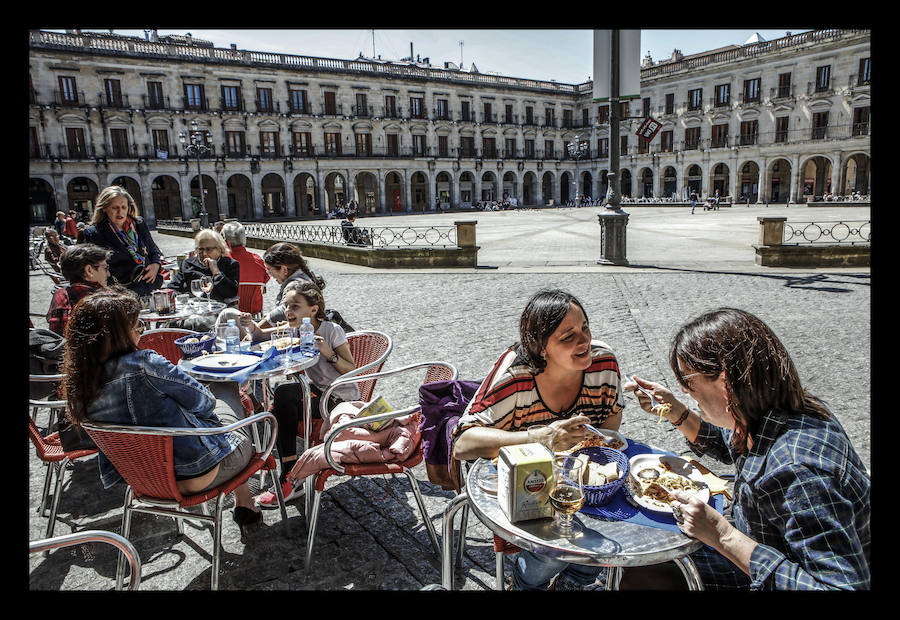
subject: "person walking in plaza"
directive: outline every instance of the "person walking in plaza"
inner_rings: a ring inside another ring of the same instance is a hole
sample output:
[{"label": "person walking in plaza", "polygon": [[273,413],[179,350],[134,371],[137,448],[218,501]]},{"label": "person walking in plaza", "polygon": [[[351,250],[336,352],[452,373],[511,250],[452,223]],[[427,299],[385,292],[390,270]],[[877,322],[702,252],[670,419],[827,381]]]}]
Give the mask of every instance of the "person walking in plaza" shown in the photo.
[{"label": "person walking in plaza", "polygon": [[698,198],[696,191],[692,190],[690,195],[691,209],[691,213],[693,216],[695,209]]},{"label": "person walking in plaza", "polygon": [[[585,423],[617,431],[621,422],[624,399],[620,384],[617,358],[605,343],[593,339],[584,308],[574,296],[557,288],[537,292],[528,302],[520,318],[518,342],[506,350],[494,364],[452,432],[452,457],[458,460],[497,457],[501,447],[531,442],[527,430],[532,425],[547,425],[555,434],[553,440],[555,450],[566,450],[585,440],[586,434]],[[553,588],[559,590],[580,590],[594,583],[603,568],[573,564],[521,550],[514,563],[512,588],[518,590],[546,590],[555,576]]]},{"label": "person walking in plaza", "polygon": [[[325,302],[320,289],[310,282],[301,279],[289,282],[284,292],[284,314],[290,328],[299,328],[304,318],[309,318],[315,330],[315,343],[319,350],[319,359],[315,365],[305,370],[311,391],[311,403],[313,415],[318,416],[320,407],[319,402],[321,396],[331,383],[340,376],[355,369],[356,365],[344,331],[338,324],[327,320],[325,313]],[[293,483],[288,480],[290,470],[297,459],[297,428],[302,415],[302,388],[298,383],[291,381],[279,384],[274,391],[272,411],[278,422],[278,454],[281,464],[281,479],[283,500],[288,501],[302,496],[303,488],[300,484],[295,490]],[[329,411],[340,402],[359,400],[359,392],[355,383],[335,389],[327,405]],[[270,338],[273,329],[261,329],[255,325],[248,314],[241,314],[241,327],[248,332],[253,342],[263,342]],[[273,489],[256,496],[260,507],[277,507],[277,497]]]},{"label": "person walking in plaza", "polygon": [[97,292],[107,286],[109,273],[107,261],[110,250],[92,244],[79,244],[66,249],[60,261],[61,272],[69,284],[56,290],[53,294],[46,317],[49,329],[61,336],[65,336],[65,329],[73,309],[80,300],[89,295]]},{"label": "person walking in plaza", "polygon": [[60,211],[56,212],[56,217],[54,221],[54,227],[57,233],[60,237],[64,236],[65,226],[66,221],[64,212]]},{"label": "person walking in plaza", "polygon": [[70,210],[68,216],[66,216],[65,221],[63,235],[69,239],[74,243],[78,234],[76,214],[74,210]]},{"label": "person walking in plaza", "polygon": [[154,241],[144,220],[138,216],[136,204],[131,196],[124,188],[117,186],[110,186],[103,189],[98,196],[91,224],[84,229],[84,242],[95,244],[112,250],[109,260],[110,274],[116,282],[135,292],[139,297],[146,296],[163,285],[163,278],[160,273],[161,263],[161,252]]},{"label": "person walking in plaza", "polygon": [[[805,391],[789,354],[772,330],[755,315],[733,308],[722,308],[700,315],[677,330],[668,360],[681,389],[698,403],[699,410],[691,410],[662,385],[636,377],[624,389],[646,388],[658,401],[672,405],[665,417],[683,434],[692,452],[735,465],[734,501],[730,520],[705,503],[679,492],[674,495],[679,503],[674,511],[682,532],[708,545],[691,555],[707,589],[869,589],[871,584],[870,477],[837,418],[821,400]],[[636,391],[641,407],[651,413],[649,397]]]},{"label": "person walking in plaza", "polygon": [[[233,384],[213,382],[206,387],[153,350],[137,348],[142,328],[139,318],[141,303],[134,294],[119,285],[85,297],[73,310],[66,333],[67,345],[63,368],[65,397],[70,421],[77,425],[86,421],[143,426],[211,428],[235,423],[244,417],[242,409],[229,397],[217,393],[234,389]],[[249,433],[245,427],[235,432],[203,436],[179,436],[174,438],[173,466],[179,491],[186,494],[199,493],[213,488],[234,477],[249,463],[254,448]],[[261,519],[261,514],[254,504],[248,485],[244,482],[234,490],[234,520],[242,528]],[[101,484],[108,489],[123,478],[101,451],[98,462]]]}]

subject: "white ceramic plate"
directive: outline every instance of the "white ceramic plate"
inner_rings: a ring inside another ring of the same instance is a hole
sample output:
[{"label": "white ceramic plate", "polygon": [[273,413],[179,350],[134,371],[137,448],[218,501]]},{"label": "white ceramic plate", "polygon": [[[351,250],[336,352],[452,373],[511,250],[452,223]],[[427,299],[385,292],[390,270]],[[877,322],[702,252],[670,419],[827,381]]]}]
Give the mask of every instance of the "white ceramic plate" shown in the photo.
[{"label": "white ceramic plate", "polygon": [[219,370],[236,370],[250,366],[259,362],[260,358],[258,356],[242,354],[216,354],[197,357],[190,360],[193,364],[195,368]]},{"label": "white ceramic plate", "polygon": [[709,488],[703,480],[702,473],[686,460],[676,456],[657,454],[642,454],[632,457],[629,461],[629,476],[625,485],[626,492],[635,503],[649,510],[656,512],[671,514],[671,509],[669,505],[640,494],[635,490],[640,488],[637,476],[643,470],[649,468],[655,469],[662,474],[667,471],[663,464],[667,465],[672,472],[686,477],[691,480],[700,484],[702,488],[696,493],[696,497],[705,503],[708,503],[710,496]]}]

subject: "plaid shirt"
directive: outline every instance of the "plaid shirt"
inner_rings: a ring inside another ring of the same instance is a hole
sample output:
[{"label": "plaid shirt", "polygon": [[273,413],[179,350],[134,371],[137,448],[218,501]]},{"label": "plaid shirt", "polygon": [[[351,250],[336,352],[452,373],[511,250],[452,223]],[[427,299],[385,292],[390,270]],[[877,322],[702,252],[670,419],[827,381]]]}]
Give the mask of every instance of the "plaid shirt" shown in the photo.
[{"label": "plaid shirt", "polygon": [[750,578],[731,564],[731,570],[722,570],[729,561],[708,549],[693,555],[707,587],[791,590],[820,589],[870,589],[870,477],[840,424],[833,415],[827,421],[810,415],[789,415],[774,409],[760,421],[757,431],[752,433],[753,446],[746,455],[735,454],[730,447],[731,431],[703,422],[695,442],[689,445],[697,455],[707,454],[723,462],[734,462],[736,469],[732,518],[736,528],[758,543],[750,557]]}]

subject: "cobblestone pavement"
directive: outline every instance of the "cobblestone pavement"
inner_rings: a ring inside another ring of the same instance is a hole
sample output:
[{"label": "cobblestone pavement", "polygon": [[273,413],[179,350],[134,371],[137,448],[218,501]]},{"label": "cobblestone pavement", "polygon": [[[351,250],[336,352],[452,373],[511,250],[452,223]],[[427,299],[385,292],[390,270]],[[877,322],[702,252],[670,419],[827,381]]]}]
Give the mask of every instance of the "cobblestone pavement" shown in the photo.
[{"label": "cobblestone pavement", "polygon": [[[659,381],[678,391],[667,364],[668,343],[680,324],[703,311],[721,306],[744,308],[766,321],[786,344],[807,390],[829,402],[867,466],[871,467],[870,434],[870,329],[871,295],[869,270],[768,270],[754,265],[749,245],[755,242],[755,216],[746,213],[715,225],[737,229],[744,238],[708,247],[695,240],[692,260],[641,262],[642,268],[601,268],[588,259],[536,265],[524,255],[522,265],[511,261],[495,270],[450,270],[443,272],[384,272],[311,259],[309,265],[326,279],[326,306],[338,309],[356,329],[381,329],[395,338],[389,368],[427,359],[454,362],[462,379],[480,379],[501,351],[516,340],[517,320],[527,298],[541,286],[561,287],[579,296],[587,311],[595,337],[606,341],[616,353],[624,371]],[[332,478],[323,497],[313,568],[308,575],[303,568],[306,527],[299,502],[288,504],[289,527],[280,522],[278,511],[266,511],[264,522],[243,541],[226,508],[220,589],[227,590],[415,590],[441,581],[439,560],[433,553],[406,479],[357,479],[337,485]],[[134,518],[132,538],[143,560],[143,590],[203,590],[209,588],[211,528],[185,523],[185,537],[178,538],[172,520],[141,515]],[[114,585],[115,551],[103,545],[80,545],[48,555],[32,554],[29,563],[29,586],[36,590],[110,590]],[[60,504],[56,535],[86,529],[120,530],[124,487],[102,490],[94,461],[72,467]],[[456,576],[456,588],[484,591],[493,587],[494,559],[490,531],[474,517],[469,518],[465,559]],[[659,425],[629,397],[622,428],[624,434],[678,453],[688,452],[679,432],[669,425]],[[37,515],[44,470],[31,449],[29,461],[28,539],[43,538],[46,519]],[[513,226],[524,214],[498,213],[479,219],[481,257],[505,250],[489,248],[501,228]],[[428,482],[424,466],[416,468],[430,518],[440,534],[442,512],[453,495]],[[49,279],[30,272],[30,311],[45,312],[49,297]],[[383,380],[376,390],[396,401],[415,397],[415,384]],[[635,211],[631,218],[634,229],[666,229],[665,216]],[[175,254],[191,248],[190,239],[153,233],[164,254]],[[561,209],[547,215],[547,229],[565,217],[595,218],[572,209]],[[585,243],[595,244],[592,233],[571,251],[589,258]],[[401,218],[378,218],[365,225],[399,225]],[[268,287],[266,307],[273,301],[278,286]],[[703,461],[717,472],[728,471],[721,463]],[[731,216],[724,211],[704,215]]]}]

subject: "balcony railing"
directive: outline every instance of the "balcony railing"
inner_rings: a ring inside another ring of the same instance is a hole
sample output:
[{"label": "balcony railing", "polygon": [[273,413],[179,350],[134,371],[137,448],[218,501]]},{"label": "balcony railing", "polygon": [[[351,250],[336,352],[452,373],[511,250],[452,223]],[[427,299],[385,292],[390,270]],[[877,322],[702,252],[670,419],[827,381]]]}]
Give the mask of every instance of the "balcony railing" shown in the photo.
[{"label": "balcony railing", "polygon": [[102,92],[98,94],[99,103],[101,107],[120,109],[130,109],[129,99],[127,94],[121,94],[112,96],[108,93]]},{"label": "balcony railing", "polygon": [[143,109],[160,110],[166,110],[171,109],[170,100],[168,96],[157,97],[144,94],[142,97]]},{"label": "balcony railing", "polygon": [[53,100],[56,105],[61,106],[80,106],[88,104],[83,91],[71,92],[65,92],[57,90],[53,90]]}]

